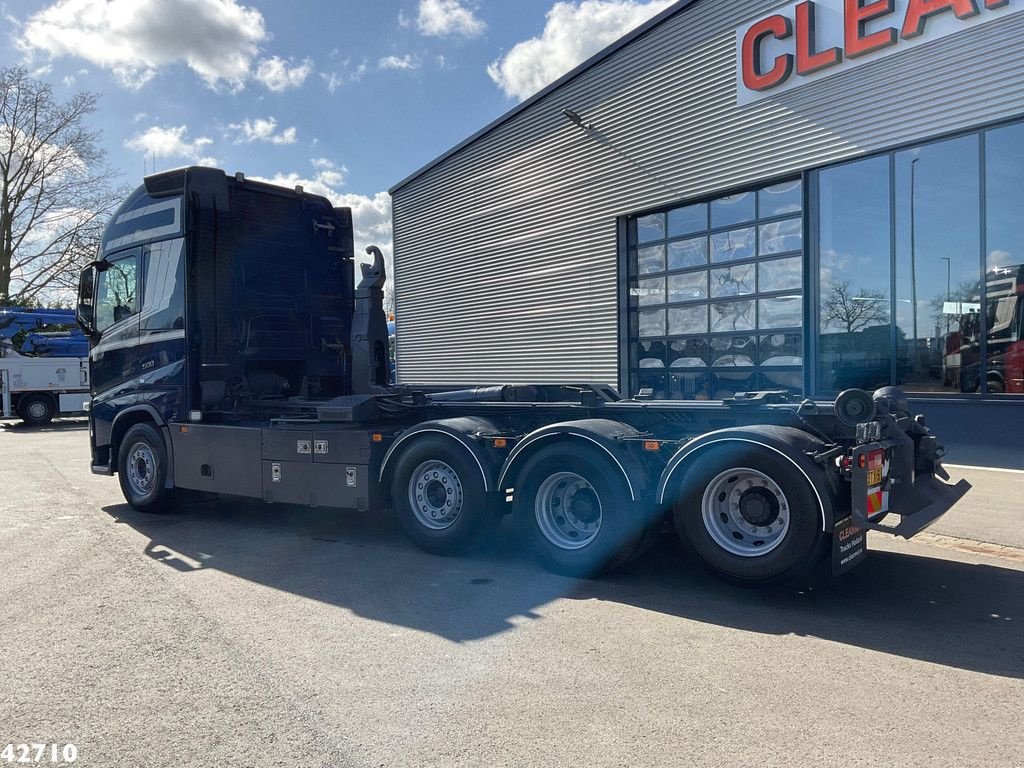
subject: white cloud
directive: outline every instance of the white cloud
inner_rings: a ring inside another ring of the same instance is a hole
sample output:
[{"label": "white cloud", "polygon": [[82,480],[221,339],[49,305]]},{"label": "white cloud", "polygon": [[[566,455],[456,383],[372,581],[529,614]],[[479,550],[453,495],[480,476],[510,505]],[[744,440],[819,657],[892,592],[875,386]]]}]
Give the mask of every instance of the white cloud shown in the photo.
[{"label": "white cloud", "polygon": [[422,35],[438,37],[455,36],[468,38],[477,37],[487,29],[487,24],[476,16],[473,9],[465,6],[461,0],[420,0],[416,22],[417,28]]},{"label": "white cloud", "polygon": [[548,13],[545,26],[541,35],[516,44],[506,55],[488,66],[488,73],[492,79],[508,96],[524,100],[560,77],[591,56],[672,4],[673,0],[650,0],[646,3],[635,0],[584,0],[580,3],[557,2]]},{"label": "white cloud", "polygon": [[379,59],[378,65],[378,69],[384,70],[411,71],[418,69],[419,64],[412,55],[407,55],[400,57],[393,55]]},{"label": "white cloud", "polygon": [[153,77],[161,67],[183,62],[212,87],[225,83],[239,88],[248,75],[259,45],[267,36],[262,15],[256,10],[239,4],[237,0],[59,0],[29,17],[17,41],[18,48],[29,55],[41,53],[50,57],[75,56],[111,71],[123,85],[139,88]]},{"label": "white cloud", "polygon": [[188,129],[186,125],[174,127],[164,127],[154,126],[126,141],[125,146],[130,149],[144,153],[146,157],[181,158],[202,165],[218,165],[217,159],[204,154],[209,146],[213,143],[212,139],[203,137],[190,140],[188,136]]},{"label": "white cloud", "polygon": [[347,82],[357,82],[362,79],[368,68],[368,64],[365,59],[357,64],[350,59],[345,59],[341,64],[340,71],[322,72],[319,73],[329,92],[333,93],[339,88]]},{"label": "white cloud", "polygon": [[272,177],[259,179],[277,185],[292,188],[300,185],[307,192],[324,196],[333,201],[342,196],[340,189],[346,183],[347,169],[326,158],[320,157],[310,161],[315,173],[303,175],[296,172],[278,173]]},{"label": "white cloud", "polygon": [[287,60],[274,56],[260,60],[254,77],[271,91],[280,92],[301,86],[313,71],[313,63],[309,58],[295,65],[291,59]]},{"label": "white cloud", "polygon": [[279,131],[277,121],[273,116],[268,118],[246,119],[239,123],[233,123],[228,126],[229,129],[238,132],[235,143],[252,142],[260,141],[280,145],[292,144],[296,142],[297,136],[297,129],[293,127],[286,128]]}]

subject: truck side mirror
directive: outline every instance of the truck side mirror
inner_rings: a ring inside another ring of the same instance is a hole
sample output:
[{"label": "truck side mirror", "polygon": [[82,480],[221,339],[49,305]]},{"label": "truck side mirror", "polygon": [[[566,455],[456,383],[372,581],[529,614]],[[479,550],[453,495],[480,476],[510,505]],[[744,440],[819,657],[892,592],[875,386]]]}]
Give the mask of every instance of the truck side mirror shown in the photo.
[{"label": "truck side mirror", "polygon": [[86,266],[80,273],[76,313],[76,320],[78,325],[87,336],[95,334],[94,311],[95,281],[97,272],[95,262]]}]

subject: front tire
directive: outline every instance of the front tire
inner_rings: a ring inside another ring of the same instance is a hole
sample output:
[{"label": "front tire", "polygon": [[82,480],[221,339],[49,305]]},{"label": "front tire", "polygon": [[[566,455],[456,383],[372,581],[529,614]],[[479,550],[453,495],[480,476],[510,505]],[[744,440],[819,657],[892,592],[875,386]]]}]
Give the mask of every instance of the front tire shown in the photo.
[{"label": "front tire", "polygon": [[55,407],[52,398],[46,395],[34,394],[22,398],[18,408],[21,419],[27,424],[33,426],[41,426],[50,422],[55,417]]},{"label": "front tire", "polygon": [[138,511],[157,513],[167,511],[172,505],[173,490],[166,488],[167,470],[166,448],[162,436],[153,424],[141,423],[131,427],[121,440],[118,455],[118,476],[123,495],[128,503]]},{"label": "front tire", "polygon": [[611,570],[629,559],[639,548],[644,532],[644,516],[633,501],[621,470],[603,454],[587,445],[567,445],[563,443],[541,449],[528,460],[520,472],[515,491],[515,520],[527,544],[545,567],[563,575],[589,577]]},{"label": "front tire", "polygon": [[462,552],[474,546],[497,526],[500,521],[493,502],[486,492],[480,468],[466,449],[443,437],[426,436],[415,440],[399,457],[392,477],[391,498],[399,523],[408,537],[420,548],[433,554],[450,555]]},{"label": "front tire", "polygon": [[714,572],[730,580],[748,584],[771,583],[801,576],[818,564],[824,550],[820,505],[812,487],[787,459],[772,452],[742,443],[708,450],[683,469],[684,475],[674,508],[674,522],[679,537],[694,550],[701,561]]}]

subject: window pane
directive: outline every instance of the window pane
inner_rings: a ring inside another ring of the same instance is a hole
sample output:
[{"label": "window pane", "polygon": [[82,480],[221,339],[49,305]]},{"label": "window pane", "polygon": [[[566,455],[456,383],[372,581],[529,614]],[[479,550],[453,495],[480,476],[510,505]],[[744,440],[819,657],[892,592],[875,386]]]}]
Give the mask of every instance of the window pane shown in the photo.
[{"label": "window pane", "polygon": [[755,293],[755,264],[745,265],[710,270],[711,296],[716,298],[721,297],[745,295]]},{"label": "window pane", "polygon": [[[988,334],[987,345],[988,357],[985,376],[988,392],[1024,394],[1024,123],[986,132],[986,139],[986,283],[987,295],[986,310]],[[979,347],[976,314],[970,304],[965,304],[960,326],[963,337],[959,348],[947,356],[956,368],[961,362],[967,375],[978,369]],[[962,376],[961,386],[966,392],[975,389],[983,376]]]},{"label": "window pane", "polygon": [[668,309],[668,331],[670,335],[686,335],[706,333],[708,329],[707,305],[701,304],[694,307],[673,307]]},{"label": "window pane", "polygon": [[764,188],[758,192],[758,217],[766,218],[793,213],[799,213],[802,209],[802,183],[799,179]]},{"label": "window pane", "polygon": [[635,286],[631,290],[634,305],[643,306],[659,305],[665,303],[665,278],[642,279],[637,281]]},{"label": "window pane", "polygon": [[97,330],[101,331],[138,312],[138,298],[137,294],[138,280],[138,256],[132,256],[111,262],[106,270],[99,273],[96,307],[96,322]]},{"label": "window pane", "polygon": [[665,221],[665,214],[660,213],[636,218],[637,236],[637,242],[642,243],[649,242],[655,240],[665,239],[666,234]]},{"label": "window pane", "polygon": [[759,255],[769,255],[802,250],[802,219],[797,218],[765,224],[759,226]]},{"label": "window pane", "polygon": [[755,218],[755,194],[751,191],[721,198],[711,203],[711,228],[718,228],[751,221]]},{"label": "window pane", "polygon": [[701,203],[673,210],[668,213],[668,233],[670,237],[685,235],[706,230],[708,226],[708,215],[707,204]]},{"label": "window pane", "polygon": [[664,372],[649,369],[635,372],[631,375],[634,393],[643,388],[648,388],[652,389],[654,398],[659,399],[666,399],[668,395],[666,384],[666,376]]},{"label": "window pane", "polygon": [[711,344],[713,359],[711,364],[715,367],[749,367],[755,365],[757,349],[755,337],[751,336],[714,337]]},{"label": "window pane", "polygon": [[708,260],[708,244],[706,236],[687,240],[668,243],[668,270],[674,270],[706,265]]},{"label": "window pane", "polygon": [[754,250],[755,244],[755,228],[747,228],[711,235],[711,260],[715,263],[740,260],[753,258],[755,254]]},{"label": "window pane", "polygon": [[639,327],[639,337],[661,336],[665,335],[665,309],[659,309],[657,310],[643,310],[638,313]]},{"label": "window pane", "polygon": [[766,299],[761,299],[759,303],[759,319],[758,326],[762,329],[769,329],[789,327],[802,327],[802,298],[797,296]]},{"label": "window pane", "polygon": [[769,292],[785,290],[800,290],[802,286],[802,279],[803,261],[801,257],[783,259],[761,262],[758,266],[758,292]]},{"label": "window pane", "polygon": [[663,368],[665,364],[666,343],[662,340],[656,341],[642,341],[634,343],[631,355],[631,368]]},{"label": "window pane", "polygon": [[670,341],[668,347],[668,361],[670,369],[697,369],[709,367],[711,353],[710,346],[706,338],[699,337],[690,339]]},{"label": "window pane", "polygon": [[896,154],[895,166],[897,239],[896,267],[897,383],[910,391],[960,391],[969,377],[961,376],[952,351],[961,347],[960,321],[965,304],[978,304],[977,287],[981,278],[979,137],[975,135],[928,145]]},{"label": "window pane", "polygon": [[653,273],[665,271],[665,245],[649,247],[639,249],[637,253],[637,274],[643,275]]},{"label": "window pane", "polygon": [[708,295],[707,282],[708,278],[706,269],[692,273],[670,275],[668,279],[668,302],[679,302],[706,299]]},{"label": "window pane", "polygon": [[754,326],[754,300],[746,301],[718,302],[711,304],[711,328],[713,332],[719,331],[752,330]]},{"label": "window pane", "polygon": [[802,338],[801,333],[777,333],[769,335],[761,335],[759,342],[759,361],[762,366],[801,366],[803,357]]},{"label": "window pane", "polygon": [[890,263],[891,259],[889,157],[878,157],[825,170],[819,174],[820,284],[820,343],[818,387],[821,392],[835,392],[854,386],[870,390],[889,383],[891,374],[890,315]]}]

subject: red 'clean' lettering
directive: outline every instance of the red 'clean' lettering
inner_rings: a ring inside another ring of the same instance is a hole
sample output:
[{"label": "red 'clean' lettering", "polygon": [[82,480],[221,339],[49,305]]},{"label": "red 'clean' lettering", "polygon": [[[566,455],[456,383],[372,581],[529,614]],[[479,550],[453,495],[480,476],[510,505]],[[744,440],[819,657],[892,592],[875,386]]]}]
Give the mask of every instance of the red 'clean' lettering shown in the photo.
[{"label": "red 'clean' lettering", "polygon": [[931,17],[948,10],[953,10],[958,19],[966,19],[978,15],[979,11],[975,0],[910,0],[901,33],[902,39],[911,39],[924,33],[927,20]]},{"label": "red 'clean' lettering", "polygon": [[865,34],[866,23],[893,13],[895,9],[895,0],[876,0],[869,2],[862,0],[845,0],[844,24],[845,28],[845,46],[847,58],[855,58],[897,43],[897,31],[893,26],[869,34]]},{"label": "red 'clean' lettering", "polygon": [[750,90],[761,91],[769,89],[785,81],[791,75],[793,68],[793,55],[788,53],[780,55],[776,58],[770,70],[762,72],[760,67],[761,53],[761,46],[764,40],[771,37],[781,40],[792,37],[792,22],[786,17],[779,15],[773,15],[754,24],[747,31],[742,42],[742,68],[744,85]]},{"label": "red 'clean' lettering", "polygon": [[837,64],[842,61],[842,49],[834,47],[818,52],[814,52],[816,39],[815,20],[815,3],[811,0],[807,0],[796,6],[796,70],[799,75],[806,75]]}]

